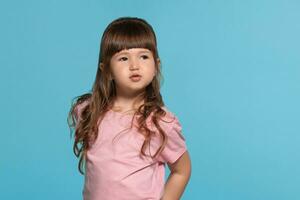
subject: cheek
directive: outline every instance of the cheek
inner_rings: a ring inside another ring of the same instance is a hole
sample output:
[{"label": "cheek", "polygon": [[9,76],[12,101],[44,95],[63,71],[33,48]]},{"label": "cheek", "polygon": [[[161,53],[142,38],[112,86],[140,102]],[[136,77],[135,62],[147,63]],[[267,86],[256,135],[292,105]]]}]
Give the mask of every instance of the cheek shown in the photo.
[{"label": "cheek", "polygon": [[154,77],[156,70],[156,68],[155,63],[154,60],[150,68],[151,73]]},{"label": "cheek", "polygon": [[122,76],[127,75],[128,72],[126,70],[126,66],[120,64],[116,64],[112,66],[111,67],[111,71],[114,76],[114,77],[119,78],[124,77]]},{"label": "cheek", "polygon": [[153,74],[154,74],[156,69],[154,60],[151,61],[147,63],[147,67],[146,68],[148,73]]},{"label": "cheek", "polygon": [[116,69],[114,73],[116,78],[120,80],[123,79],[128,76],[128,72],[126,70],[119,68],[117,71]]}]

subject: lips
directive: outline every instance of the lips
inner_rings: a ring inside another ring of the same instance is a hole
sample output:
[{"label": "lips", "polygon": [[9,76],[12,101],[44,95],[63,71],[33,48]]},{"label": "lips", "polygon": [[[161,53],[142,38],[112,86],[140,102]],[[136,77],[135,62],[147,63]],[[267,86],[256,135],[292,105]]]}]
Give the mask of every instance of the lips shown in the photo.
[{"label": "lips", "polygon": [[129,77],[131,78],[140,77],[142,76],[138,74],[134,74]]},{"label": "lips", "polygon": [[130,77],[131,81],[135,82],[139,82],[141,79],[141,75],[137,74],[132,74]]}]

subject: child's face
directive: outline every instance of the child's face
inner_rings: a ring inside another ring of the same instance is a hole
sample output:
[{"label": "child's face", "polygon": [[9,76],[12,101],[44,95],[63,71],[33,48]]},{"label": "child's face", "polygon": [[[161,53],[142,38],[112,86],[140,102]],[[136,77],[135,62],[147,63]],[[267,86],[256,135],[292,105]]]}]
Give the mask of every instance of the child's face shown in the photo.
[{"label": "child's face", "polygon": [[[134,94],[138,92],[142,92],[148,84],[150,84],[154,77],[156,72],[154,58],[152,53],[150,50],[143,48],[133,48],[131,49],[125,49],[113,55],[111,59],[110,64],[112,74],[112,78],[115,80],[116,86],[117,94],[121,94],[126,95]],[[140,76],[137,77],[131,77],[136,74]]]}]

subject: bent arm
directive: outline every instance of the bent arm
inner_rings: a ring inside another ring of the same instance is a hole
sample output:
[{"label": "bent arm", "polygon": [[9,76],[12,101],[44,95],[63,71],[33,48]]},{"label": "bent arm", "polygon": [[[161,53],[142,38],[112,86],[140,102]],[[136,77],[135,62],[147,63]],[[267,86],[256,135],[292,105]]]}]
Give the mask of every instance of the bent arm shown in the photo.
[{"label": "bent arm", "polygon": [[168,166],[171,172],[169,176],[165,185],[164,192],[163,196],[162,196],[161,200],[179,200],[182,195],[189,180],[191,175],[191,162],[190,157],[188,151],[186,151],[177,161],[172,164],[168,164]]}]

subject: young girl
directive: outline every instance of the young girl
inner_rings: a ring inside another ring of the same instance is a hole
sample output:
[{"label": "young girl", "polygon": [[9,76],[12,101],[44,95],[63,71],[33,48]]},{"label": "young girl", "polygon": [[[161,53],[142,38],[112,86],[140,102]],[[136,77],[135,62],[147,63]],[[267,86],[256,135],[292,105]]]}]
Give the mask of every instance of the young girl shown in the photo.
[{"label": "young girl", "polygon": [[[71,108],[68,118],[68,123],[71,129],[75,131],[75,139],[73,149],[76,156],[80,158],[78,167],[81,174],[83,174],[83,166],[85,170],[85,179],[83,191],[84,200],[176,200],[180,198],[190,177],[191,171],[191,163],[184,137],[181,132],[182,128],[177,117],[165,107],[160,92],[160,84],[161,72],[155,33],[150,25],[143,19],[131,17],[124,17],[117,19],[110,23],[104,32],[101,41],[100,52],[97,73],[91,92],[77,97]],[[164,180],[165,172],[165,164],[167,164],[171,172],[166,184]]]}]

